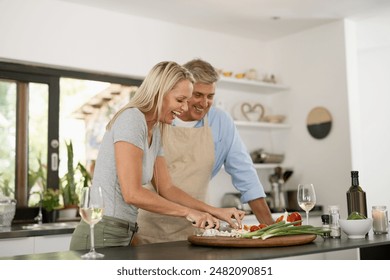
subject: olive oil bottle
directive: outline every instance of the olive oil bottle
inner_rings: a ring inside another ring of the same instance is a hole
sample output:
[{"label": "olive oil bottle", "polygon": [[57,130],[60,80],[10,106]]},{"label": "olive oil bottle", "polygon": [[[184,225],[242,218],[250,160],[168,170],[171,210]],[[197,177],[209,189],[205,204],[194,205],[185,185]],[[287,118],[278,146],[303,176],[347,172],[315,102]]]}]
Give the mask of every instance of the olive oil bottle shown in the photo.
[{"label": "olive oil bottle", "polygon": [[352,212],[357,212],[366,217],[367,217],[367,213],[366,194],[363,190],[359,184],[359,172],[357,171],[351,171],[351,179],[352,181],[351,186],[347,192],[347,199],[348,213],[348,217]]}]

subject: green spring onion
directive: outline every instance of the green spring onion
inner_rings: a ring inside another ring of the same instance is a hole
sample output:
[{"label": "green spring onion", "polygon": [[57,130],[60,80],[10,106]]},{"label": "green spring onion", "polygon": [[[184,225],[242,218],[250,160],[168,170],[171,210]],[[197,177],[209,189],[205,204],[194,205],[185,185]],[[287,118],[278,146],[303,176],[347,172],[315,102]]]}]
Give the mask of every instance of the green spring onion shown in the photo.
[{"label": "green spring onion", "polygon": [[307,225],[293,226],[302,222],[303,221],[298,221],[287,223],[283,221],[278,222],[256,231],[247,233],[241,235],[242,238],[260,238],[264,240],[276,236],[282,236],[293,235],[308,234],[323,235],[331,231],[328,229],[324,229],[321,227],[315,227],[311,225]]}]

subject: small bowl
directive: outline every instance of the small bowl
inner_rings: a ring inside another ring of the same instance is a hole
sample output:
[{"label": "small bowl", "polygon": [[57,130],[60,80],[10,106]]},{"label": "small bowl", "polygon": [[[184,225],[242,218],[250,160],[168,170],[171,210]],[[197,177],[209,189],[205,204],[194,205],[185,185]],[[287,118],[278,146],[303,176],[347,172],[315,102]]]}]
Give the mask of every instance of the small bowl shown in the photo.
[{"label": "small bowl", "polygon": [[263,117],[262,121],[273,123],[281,123],[285,120],[286,116],[284,115],[267,115]]},{"label": "small bowl", "polygon": [[352,220],[340,219],[340,226],[343,232],[347,234],[349,239],[356,239],[365,238],[365,235],[369,232],[372,227],[372,219],[370,218],[366,218],[368,219]]},{"label": "small bowl", "polygon": [[224,71],[223,73],[222,71],[223,76],[227,77],[231,77],[233,73],[233,72],[228,71]]}]

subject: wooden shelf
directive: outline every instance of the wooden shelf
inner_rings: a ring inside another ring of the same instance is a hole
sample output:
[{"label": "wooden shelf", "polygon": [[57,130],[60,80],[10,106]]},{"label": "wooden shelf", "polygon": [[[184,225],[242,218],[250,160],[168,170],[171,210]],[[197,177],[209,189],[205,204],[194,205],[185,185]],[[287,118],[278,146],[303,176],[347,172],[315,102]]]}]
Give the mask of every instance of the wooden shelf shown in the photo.
[{"label": "wooden shelf", "polygon": [[274,93],[282,91],[285,91],[289,89],[287,86],[279,84],[268,83],[260,81],[243,79],[231,78],[221,77],[219,81],[218,80],[218,85],[222,88],[232,89],[237,90],[260,93]]},{"label": "wooden shelf", "polygon": [[281,123],[276,123],[262,122],[258,122],[240,121],[234,121],[237,127],[245,127],[254,128],[273,129],[287,129],[291,127],[289,124]]}]

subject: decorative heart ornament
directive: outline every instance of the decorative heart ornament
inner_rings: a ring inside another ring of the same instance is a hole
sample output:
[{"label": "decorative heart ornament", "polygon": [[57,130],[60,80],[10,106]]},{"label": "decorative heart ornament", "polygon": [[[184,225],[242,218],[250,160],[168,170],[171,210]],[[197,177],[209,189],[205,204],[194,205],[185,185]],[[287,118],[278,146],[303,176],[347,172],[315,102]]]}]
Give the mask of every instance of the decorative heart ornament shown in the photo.
[{"label": "decorative heart ornament", "polygon": [[248,103],[243,103],[241,106],[241,111],[244,117],[249,121],[261,121],[264,116],[264,107],[259,103],[257,103],[252,105]]}]

